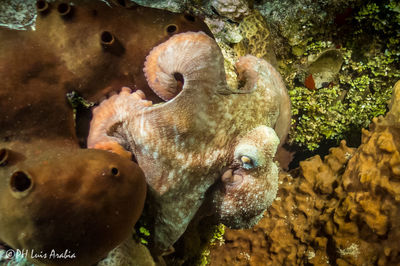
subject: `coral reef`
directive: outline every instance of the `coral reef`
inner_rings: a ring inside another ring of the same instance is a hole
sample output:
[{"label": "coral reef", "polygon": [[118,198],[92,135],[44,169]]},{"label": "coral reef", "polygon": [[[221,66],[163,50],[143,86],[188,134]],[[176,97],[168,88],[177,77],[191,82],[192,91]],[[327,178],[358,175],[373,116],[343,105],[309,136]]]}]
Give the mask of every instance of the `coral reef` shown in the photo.
[{"label": "coral reef", "polygon": [[[390,86],[400,77],[399,52],[398,40],[400,36],[398,30],[400,23],[398,16],[398,2],[386,0],[379,3],[365,3],[348,10],[345,20],[339,21],[339,14],[332,25],[324,28],[325,34],[316,34],[310,38],[301,46],[295,47],[300,51],[295,53],[296,57],[282,61],[281,65],[284,70],[293,107],[295,127],[290,132],[290,144],[313,150],[319,147],[321,143],[331,142],[336,143],[341,139],[347,139],[350,144],[354,143],[354,138],[358,138],[361,128],[366,128],[373,117],[384,114],[386,110],[386,103],[390,98],[391,91]],[[311,67],[316,58],[330,51],[337,51],[343,59],[342,66],[338,67],[340,60],[333,61],[329,64],[331,69],[338,68],[337,74],[330,79],[322,79],[314,72],[327,72],[320,67]],[[312,74],[315,82],[320,89],[316,91],[310,91],[306,83],[310,74]]]},{"label": "coral reef", "polygon": [[[270,200],[262,193],[259,207],[254,202],[265,182],[253,177],[269,175],[260,170],[251,169],[249,162],[269,162],[259,166],[275,175],[271,159],[276,142],[268,149],[255,135],[260,134],[273,138],[273,133],[253,125],[249,129],[217,135],[216,142],[209,141],[207,134],[191,143],[190,131],[209,124],[208,118],[230,114],[215,122],[221,128],[239,112],[243,114],[232,125],[247,124],[245,117],[257,118],[251,98],[248,90],[254,77],[249,66],[255,63],[267,68],[260,61],[247,57],[235,66],[238,56],[249,54],[265,59],[275,66],[279,66],[289,90],[294,117],[289,141],[292,149],[314,150],[330,141],[335,145],[344,137],[350,146],[356,146],[360,129],[367,127],[373,116],[384,115],[391,92],[389,84],[400,78],[399,25],[399,3],[395,0],[375,2],[359,0],[256,1],[228,0],[198,1],[104,0],[100,2],[88,1],[5,1],[0,7],[0,26],[9,28],[1,30],[0,57],[0,109],[4,115],[0,119],[0,175],[3,179],[1,205],[13,201],[22,206],[45,185],[52,188],[57,184],[47,185],[52,175],[65,179],[65,186],[73,191],[75,183],[88,188],[88,195],[81,191],[85,200],[97,189],[111,198],[123,184],[112,184],[113,190],[105,192],[103,186],[109,186],[115,169],[129,183],[124,173],[138,171],[137,167],[126,165],[127,160],[99,151],[84,151],[90,115],[89,107],[123,85],[135,89],[135,94],[124,88],[119,95],[110,96],[95,112],[100,129],[115,135],[95,147],[117,152],[130,159],[133,153],[151,177],[151,200],[146,212],[150,222],[155,209],[157,234],[152,231],[148,239],[168,235],[160,224],[166,221],[180,225],[169,239],[156,239],[164,249],[178,238],[203,201],[216,222],[223,221],[234,227],[253,224]],[[395,208],[398,170],[398,127],[397,104],[393,99],[391,110],[384,120],[376,119],[370,131],[363,131],[363,145],[357,151],[342,144],[323,160],[315,157],[301,164],[301,168],[292,172],[293,177],[281,173],[282,190],[268,215],[275,225],[265,219],[251,231],[243,231],[239,236],[227,229],[227,245],[235,255],[222,248],[217,250],[227,262],[250,264],[284,263],[389,264],[398,262],[398,249],[395,243],[399,210]],[[204,92],[185,90],[197,81],[183,76],[179,68],[166,64],[161,70],[159,63],[170,57],[164,45],[158,46],[161,55],[148,58],[146,67],[151,90],[141,69],[149,51],[175,34],[188,31],[202,31],[212,36],[204,23],[193,15],[204,16],[224,54],[225,74],[219,68],[211,74],[228,83],[211,85],[210,80],[202,81]],[[144,121],[138,128],[145,129],[147,121],[174,121],[160,126],[157,134],[171,138],[162,145],[168,149],[185,139],[190,143],[171,152],[177,158],[154,152],[156,144],[148,146],[136,142],[139,132],[127,133],[107,118],[121,114],[125,103],[133,100],[140,103],[134,119]],[[129,218],[129,222],[107,220],[115,216],[106,212],[84,212],[88,201],[84,200],[73,208],[83,219],[72,221],[78,224],[92,216],[107,216],[106,220],[92,228],[102,233],[105,224],[117,224],[118,230],[105,230],[116,238],[110,246],[100,245],[88,261],[97,260],[129,234],[127,228],[136,218]],[[180,112],[171,112],[159,119],[145,110],[166,108],[187,93],[197,101],[186,101],[184,110],[198,119],[194,126],[186,121],[171,129],[171,124],[180,119]],[[14,223],[8,207],[0,208],[0,222],[20,226],[22,221],[30,221],[33,215],[42,217],[39,222],[51,220],[48,209],[39,210],[40,201],[31,207],[28,217],[16,217],[19,221]],[[111,253],[107,262],[130,263],[126,252],[133,242],[127,241]],[[53,228],[47,234],[34,240],[50,243],[60,236],[51,225],[45,223],[40,226]],[[109,179],[94,189],[88,180],[98,177],[100,167]],[[212,94],[226,109],[199,104]],[[63,191],[53,192],[58,198],[49,208],[64,208]],[[0,239],[19,249],[14,240],[17,229],[6,239],[1,238],[6,232],[0,228]],[[124,95],[128,97],[119,110],[104,111]],[[198,154],[197,148],[202,150],[200,163],[190,164],[187,156]],[[196,190],[198,202],[192,203],[182,191]],[[179,14],[139,7],[135,2],[142,5],[188,13]],[[261,150],[267,149],[267,159],[245,147],[253,146]],[[149,149],[160,167],[161,174],[152,169]],[[142,207],[139,199],[136,208],[130,215],[137,216]],[[114,209],[112,200],[96,204]],[[16,32],[7,29],[36,29],[36,31]],[[44,201],[51,191],[46,190],[40,194]],[[214,150],[201,149],[203,143],[210,145]],[[88,174],[87,183],[76,178]],[[263,124],[273,128],[273,118]],[[278,136],[284,137],[284,128],[277,130]],[[254,235],[253,243],[246,240],[248,235]],[[66,103],[66,93],[74,110]],[[272,184],[268,190],[272,195],[275,188]],[[119,206],[120,212],[127,211],[125,206]],[[48,163],[54,168],[39,167]],[[25,228],[37,230],[39,225]],[[175,178],[168,184],[168,176]]]},{"label": "coral reef", "polygon": [[214,246],[211,251],[211,265],[224,265],[228,264],[243,265],[304,265],[308,264],[325,265],[394,265],[400,263],[400,247],[398,243],[400,224],[398,218],[400,214],[400,187],[398,183],[400,175],[400,81],[394,87],[390,110],[385,117],[374,118],[369,130],[363,130],[361,146],[357,149],[347,147],[343,140],[338,148],[332,148],[323,161],[318,155],[300,163],[300,168],[287,173],[280,173],[280,186],[277,198],[265,214],[264,218],[252,230],[225,230],[225,244],[221,246]]},{"label": "coral reef", "polygon": [[[290,104],[286,90],[278,72],[267,62],[252,56],[242,57],[236,65],[241,85],[239,88],[230,88],[226,83],[222,54],[214,40],[202,32],[190,32],[173,36],[166,42],[154,48],[147,57],[144,70],[150,86],[159,95],[169,101],[163,104],[152,105],[146,98],[142,91],[131,92],[129,88],[123,88],[120,94],[112,96],[94,109],[88,141],[88,147],[107,149],[119,153],[122,146],[132,152],[145,173],[147,181],[151,188],[149,198],[149,215],[154,224],[154,248],[156,252],[164,251],[179,238],[205,199],[205,192],[215,183],[209,198],[211,209],[218,219],[233,227],[252,226],[274,198],[277,187],[277,167],[272,160],[280,140],[285,139],[290,121]],[[235,197],[240,197],[242,201],[235,201]]]},{"label": "coral reef", "polygon": [[2,3],[0,6],[0,27],[3,26],[13,29],[17,30],[34,29],[35,27],[35,22],[37,14],[36,13],[35,1],[11,0],[2,1]]},{"label": "coral reef", "polygon": [[97,266],[107,266],[128,265],[153,266],[157,265],[156,264],[153,259],[149,251],[146,247],[132,239],[132,237],[130,237],[122,243],[117,247],[110,252],[106,258],[98,263]]},{"label": "coral reef", "polygon": [[307,69],[307,71],[311,76],[314,83],[314,89],[319,89],[328,86],[337,80],[340,71],[343,63],[343,58],[342,53],[338,50],[334,49],[330,49],[325,51],[318,56],[315,60],[309,60],[310,64]]},{"label": "coral reef", "polygon": [[[277,42],[283,43],[281,36],[287,41],[290,46],[303,46],[310,36],[314,36],[317,32],[321,32],[325,30],[325,27],[321,27],[322,24],[327,26],[334,21],[336,15],[349,7],[356,5],[360,1],[356,0],[348,1],[341,0],[337,1],[323,0],[314,1],[310,0],[302,1],[293,1],[289,0],[279,1],[271,1],[263,0],[261,1],[255,1],[254,8],[260,11],[264,18],[267,20],[268,24],[273,30],[278,38]],[[278,47],[283,45],[281,44],[277,44]]]},{"label": "coral reef", "polygon": [[219,15],[235,21],[236,20],[240,21],[242,18],[249,14],[249,9],[247,1],[243,0],[212,0],[211,5]]},{"label": "coral reef", "polygon": [[[369,59],[367,65],[362,61],[355,61],[351,51],[342,47],[341,52],[344,57],[344,63],[341,70],[336,77],[329,82],[328,78],[320,78],[315,81],[320,89],[312,91],[305,86],[295,85],[289,89],[293,106],[294,123],[296,127],[290,132],[290,142],[300,146],[305,146],[311,150],[319,147],[320,143],[326,140],[336,140],[346,138],[368,126],[369,121],[375,116],[382,115],[386,112],[386,104],[390,97],[391,91],[386,87],[391,82],[400,77],[400,67],[398,69],[396,56],[388,54],[387,56],[380,53]],[[323,72],[321,68],[318,72]]]},{"label": "coral reef", "polygon": [[217,14],[227,19],[237,20],[240,21],[243,17],[247,15],[249,11],[248,1],[242,0],[217,0],[207,1],[189,0],[181,1],[171,0],[165,1],[143,0],[132,0],[126,2],[133,2],[143,6],[167,10],[180,13],[180,12],[189,11],[198,15],[214,16]]},{"label": "coral reef", "polygon": [[227,83],[232,87],[237,87],[237,73],[235,67],[235,63],[240,56],[244,56],[249,54],[264,59],[276,67],[277,63],[268,27],[264,19],[256,9],[251,12],[238,23],[232,23],[220,17],[207,17],[205,21],[214,35],[217,42],[221,49],[224,56],[224,65],[227,76]]},{"label": "coral reef", "polygon": [[234,45],[234,50],[238,56],[243,56],[249,54],[253,55],[257,57],[262,58],[266,60],[272,64],[276,63],[275,53],[271,43],[270,33],[267,25],[264,19],[258,11],[254,10],[251,14],[243,18],[239,25],[240,32],[243,38],[240,42]]},{"label": "coral reef", "polygon": [[[255,14],[260,13],[266,21],[269,29],[271,29],[273,37],[270,41],[273,41],[273,46],[277,53],[281,56],[285,55],[293,47],[297,47],[300,49],[314,36],[319,33],[323,33],[324,26],[331,26],[337,17],[347,12],[362,1],[358,0],[346,1],[342,0],[338,1],[324,0],[313,1],[309,0],[305,1],[265,1],[220,0],[206,1],[191,0],[181,1],[160,1],[132,0],[140,5],[169,10],[176,12],[182,12],[187,11],[204,16],[214,21],[212,23],[218,23],[220,28],[228,28],[236,23],[240,23],[247,15],[251,16]],[[265,49],[261,45],[259,49]],[[224,33],[230,34],[229,30]]]}]

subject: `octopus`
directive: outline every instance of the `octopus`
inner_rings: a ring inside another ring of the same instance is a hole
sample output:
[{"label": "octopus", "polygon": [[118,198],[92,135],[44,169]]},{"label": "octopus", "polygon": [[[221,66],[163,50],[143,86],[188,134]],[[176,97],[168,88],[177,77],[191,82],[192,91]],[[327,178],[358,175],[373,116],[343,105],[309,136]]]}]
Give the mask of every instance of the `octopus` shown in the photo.
[{"label": "octopus", "polygon": [[0,242],[14,249],[34,251],[49,255],[53,249],[59,254],[68,249],[74,256],[67,260],[47,257],[27,257],[37,265],[92,265],[105,257],[110,250],[132,235],[132,229],[142,212],[146,195],[146,184],[143,172],[138,165],[130,160],[103,150],[86,149],[84,141],[87,133],[81,119],[85,114],[74,111],[66,96],[73,92],[89,101],[97,101],[123,84],[133,87],[140,86],[154,102],[160,101],[157,95],[144,87],[146,81],[141,69],[144,59],[151,48],[176,33],[187,30],[200,30],[205,28],[204,23],[192,16],[135,6],[120,6],[125,2],[119,1],[111,7],[101,1],[36,1],[35,30],[18,31],[7,28],[0,28],[0,213]]},{"label": "octopus", "polygon": [[250,227],[258,221],[276,196],[278,184],[278,168],[274,160],[277,147],[285,140],[290,124],[290,101],[283,82],[279,74],[268,62],[249,55],[240,58],[236,65],[240,87],[232,88],[227,85],[221,51],[215,41],[203,32],[187,32],[172,36],[165,42],[153,48],[147,57],[144,66],[144,71],[149,87],[165,102],[153,104],[140,89],[133,91],[127,87],[123,87],[120,92],[103,101],[94,109],[87,142],[89,148],[108,150],[129,158],[133,155],[145,174],[148,187],[147,205],[144,215],[150,217],[153,224],[153,252],[160,254],[170,248],[182,234],[203,204],[210,204],[209,212],[216,220],[234,228]]}]

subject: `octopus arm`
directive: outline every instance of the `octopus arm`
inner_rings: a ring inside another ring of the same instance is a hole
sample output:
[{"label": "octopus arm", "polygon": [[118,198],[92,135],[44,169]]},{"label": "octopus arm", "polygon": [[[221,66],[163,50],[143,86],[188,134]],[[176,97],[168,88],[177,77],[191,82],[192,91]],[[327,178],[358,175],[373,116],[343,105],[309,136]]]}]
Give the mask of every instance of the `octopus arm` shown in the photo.
[{"label": "octopus arm", "polygon": [[270,64],[266,61],[250,55],[247,55],[240,58],[236,65],[236,68],[238,72],[238,77],[243,85],[238,91],[241,93],[249,93],[259,89],[267,89],[269,94],[276,94],[276,100],[279,104],[279,114],[275,123],[274,128],[275,131],[280,140],[280,146],[284,143],[290,128],[291,114],[291,106],[290,99],[283,81],[278,71]]},{"label": "octopus arm", "polygon": [[274,127],[275,131],[278,136],[280,140],[280,145],[278,146],[282,146],[289,132],[290,127],[291,123],[291,106],[290,99],[286,90],[282,92],[282,96],[280,108],[280,112],[276,123]]},{"label": "octopus arm", "polygon": [[144,96],[143,92],[139,91],[132,93],[130,89],[124,86],[119,94],[114,95],[108,99],[104,100],[100,105],[93,109],[93,117],[90,124],[90,129],[87,144],[88,148],[101,149],[111,151],[124,157],[131,158],[131,153],[124,148],[128,145],[126,140],[128,139],[125,135],[127,131],[124,129],[129,122],[132,115],[139,112],[139,109],[147,106],[151,106],[151,102],[144,100]]},{"label": "octopus arm", "polygon": [[223,63],[223,56],[215,41],[203,32],[187,32],[172,36],[169,40],[153,48],[147,57],[144,67],[144,72],[149,85],[158,96],[166,101],[171,100],[183,90],[189,91],[200,87],[206,93],[212,93],[227,88],[226,79]]}]

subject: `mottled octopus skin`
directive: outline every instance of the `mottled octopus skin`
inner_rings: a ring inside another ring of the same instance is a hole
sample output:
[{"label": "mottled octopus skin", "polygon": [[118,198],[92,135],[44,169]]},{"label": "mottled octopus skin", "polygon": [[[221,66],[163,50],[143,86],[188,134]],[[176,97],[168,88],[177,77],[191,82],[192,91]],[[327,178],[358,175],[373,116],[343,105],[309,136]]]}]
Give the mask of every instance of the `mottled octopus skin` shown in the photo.
[{"label": "mottled octopus skin", "polygon": [[[244,83],[243,88],[233,89],[227,86],[223,63],[223,57],[215,41],[202,32],[189,32],[173,36],[166,42],[154,48],[147,58],[144,70],[150,86],[160,96],[166,91],[179,94],[166,103],[152,106],[141,91],[132,92],[127,88],[123,88],[119,95],[115,95],[104,101],[94,110],[88,140],[88,147],[111,150],[118,153],[120,146],[133,153],[144,172],[150,189],[149,201],[152,206],[150,215],[155,218],[154,241],[156,250],[161,251],[166,249],[179,238],[205,199],[205,193],[213,184],[217,184],[210,193],[210,197],[215,215],[226,224],[235,228],[252,226],[261,217],[263,212],[276,196],[278,169],[273,160],[279,142],[286,137],[290,121],[290,102],[284,85],[278,72],[266,61],[250,56],[241,57],[236,67],[240,78]],[[183,75],[184,84],[181,92],[173,90],[177,83],[174,77],[175,72]]]}]

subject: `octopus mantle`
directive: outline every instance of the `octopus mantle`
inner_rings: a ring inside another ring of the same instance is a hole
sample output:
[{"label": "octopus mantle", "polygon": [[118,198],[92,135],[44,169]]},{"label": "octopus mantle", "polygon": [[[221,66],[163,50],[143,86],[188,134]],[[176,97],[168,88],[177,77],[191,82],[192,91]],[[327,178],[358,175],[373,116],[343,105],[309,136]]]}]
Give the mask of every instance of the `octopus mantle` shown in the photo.
[{"label": "octopus mantle", "polygon": [[252,56],[241,57],[236,66],[241,86],[235,90],[227,86],[223,63],[223,57],[219,48],[213,39],[201,32],[189,32],[175,35],[152,50],[146,59],[144,71],[149,85],[155,93],[167,102],[154,105],[146,99],[142,91],[133,92],[128,88],[123,88],[120,93],[104,101],[94,110],[88,141],[88,147],[108,150],[127,156],[133,153],[144,173],[149,187],[150,216],[154,218],[154,242],[156,250],[161,251],[165,250],[179,238],[203,203],[210,203],[210,211],[218,221],[234,228],[248,227],[255,224],[275,198],[278,185],[278,168],[273,159],[280,141],[286,137],[290,122],[290,102],[284,85],[278,72],[267,62]]}]

